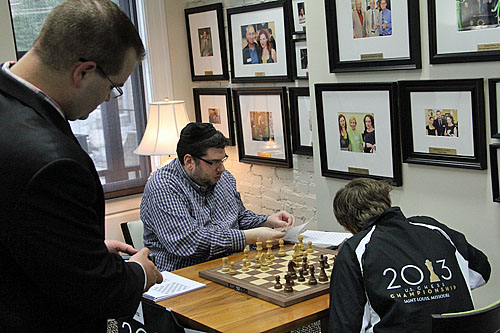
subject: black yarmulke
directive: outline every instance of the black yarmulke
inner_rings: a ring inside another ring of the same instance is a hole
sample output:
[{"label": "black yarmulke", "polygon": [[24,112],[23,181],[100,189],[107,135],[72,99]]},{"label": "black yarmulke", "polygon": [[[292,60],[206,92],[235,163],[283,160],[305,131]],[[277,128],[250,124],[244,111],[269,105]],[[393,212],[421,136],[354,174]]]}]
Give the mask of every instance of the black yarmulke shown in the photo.
[{"label": "black yarmulke", "polygon": [[180,140],[187,143],[194,143],[202,141],[211,137],[217,133],[217,131],[212,124],[208,123],[191,122],[184,127],[181,131],[180,136]]}]

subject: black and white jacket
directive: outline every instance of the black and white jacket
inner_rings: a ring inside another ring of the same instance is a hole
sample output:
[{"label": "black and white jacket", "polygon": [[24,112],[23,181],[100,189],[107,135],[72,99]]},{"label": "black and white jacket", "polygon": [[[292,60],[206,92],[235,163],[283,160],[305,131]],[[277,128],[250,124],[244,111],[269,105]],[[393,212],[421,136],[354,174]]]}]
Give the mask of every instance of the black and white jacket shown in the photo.
[{"label": "black and white jacket", "polygon": [[489,279],[491,268],[487,258],[483,253],[468,243],[463,234],[453,230],[432,218],[421,216],[406,218],[398,207],[391,207],[381,214],[367,221],[363,230],[352,237],[341,247],[333,269],[330,290],[329,332],[428,332],[431,328],[431,314],[462,311],[474,309],[471,290],[485,284]]}]

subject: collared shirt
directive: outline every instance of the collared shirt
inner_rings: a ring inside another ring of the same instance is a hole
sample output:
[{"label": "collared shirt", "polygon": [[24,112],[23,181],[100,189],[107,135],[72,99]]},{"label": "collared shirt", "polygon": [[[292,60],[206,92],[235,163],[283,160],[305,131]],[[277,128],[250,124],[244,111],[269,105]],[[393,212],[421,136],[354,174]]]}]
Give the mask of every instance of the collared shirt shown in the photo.
[{"label": "collared shirt", "polygon": [[162,271],[166,270],[170,271],[225,256],[243,250],[245,246],[245,238],[243,230],[257,227],[267,219],[267,215],[256,214],[245,208],[236,189],[236,181],[229,171],[224,171],[219,181],[213,186],[207,188],[199,186],[189,177],[177,158],[153,174],[146,185],[140,208],[140,215],[144,225],[144,242],[155,257],[158,268]]},{"label": "collared shirt", "polygon": [[8,75],[17,81],[31,90],[36,94],[40,96],[58,111],[61,116],[66,120],[66,117],[62,109],[56,101],[55,101],[41,90],[40,89],[24,79],[13,73],[10,69],[16,62],[13,61],[9,62],[5,62],[2,67],[2,70]]},{"label": "collared shirt", "polygon": [[256,45],[253,49],[249,47],[249,51],[251,59],[251,63],[253,64],[257,64],[259,63],[259,59],[258,54],[257,47]]}]

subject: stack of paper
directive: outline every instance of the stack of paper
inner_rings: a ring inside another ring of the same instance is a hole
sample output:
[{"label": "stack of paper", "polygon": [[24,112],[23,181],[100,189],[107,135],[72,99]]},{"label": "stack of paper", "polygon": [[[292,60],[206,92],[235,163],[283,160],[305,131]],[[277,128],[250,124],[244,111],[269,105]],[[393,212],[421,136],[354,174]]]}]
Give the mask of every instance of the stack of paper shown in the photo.
[{"label": "stack of paper", "polygon": [[165,299],[183,294],[206,286],[205,284],[192,280],[185,278],[170,272],[165,271],[161,273],[163,277],[163,281],[161,284],[157,284],[153,286],[146,292],[143,295],[144,298],[157,302]]},{"label": "stack of paper", "polygon": [[338,246],[346,239],[351,237],[352,235],[351,233],[337,232],[330,232],[311,230],[307,230],[300,235],[303,236],[303,243],[306,244],[310,241],[312,242],[313,246],[322,247]]}]

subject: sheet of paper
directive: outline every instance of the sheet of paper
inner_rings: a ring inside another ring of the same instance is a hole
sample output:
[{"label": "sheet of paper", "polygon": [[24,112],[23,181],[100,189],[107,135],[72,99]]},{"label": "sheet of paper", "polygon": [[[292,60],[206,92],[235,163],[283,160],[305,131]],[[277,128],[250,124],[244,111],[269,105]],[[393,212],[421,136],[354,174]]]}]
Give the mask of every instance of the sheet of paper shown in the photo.
[{"label": "sheet of paper", "polygon": [[346,239],[351,237],[352,235],[351,233],[339,232],[330,232],[311,230],[307,230],[301,234],[304,238],[303,241],[306,245],[310,240],[314,246],[323,247],[333,246],[337,246],[341,243]]},{"label": "sheet of paper", "polygon": [[282,228],[288,231],[287,232],[284,238],[284,240],[289,242],[298,243],[298,236],[303,229],[308,225],[310,221],[309,221],[305,223],[297,226],[285,228]]},{"label": "sheet of paper", "polygon": [[172,297],[186,293],[206,286],[205,284],[192,280],[185,278],[170,272],[165,271],[161,273],[163,277],[163,281],[161,284],[157,284],[151,287],[148,291],[143,294],[143,297],[152,300],[156,302]]}]

